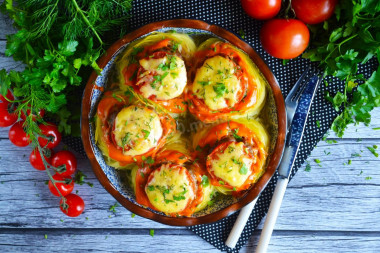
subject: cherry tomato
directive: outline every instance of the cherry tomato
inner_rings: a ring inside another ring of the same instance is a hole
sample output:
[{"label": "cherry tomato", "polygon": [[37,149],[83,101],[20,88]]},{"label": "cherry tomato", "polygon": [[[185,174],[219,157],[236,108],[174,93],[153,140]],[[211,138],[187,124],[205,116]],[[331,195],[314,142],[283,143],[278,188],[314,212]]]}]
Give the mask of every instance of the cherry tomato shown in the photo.
[{"label": "cherry tomato", "polygon": [[[35,148],[31,153],[29,157],[29,160],[31,164],[35,169],[40,170],[45,170],[45,167],[43,162],[41,158],[40,152],[39,152],[38,148]],[[47,163],[50,164],[51,164],[52,155],[51,157],[52,151],[49,149],[45,149],[47,150],[42,151],[46,153],[44,153],[44,157]]]},{"label": "cherry tomato", "polygon": [[[55,184],[57,187],[60,193],[64,196],[68,195],[73,191],[74,187],[74,182],[70,176],[64,176],[57,174],[53,175],[53,177],[54,180],[61,181],[72,180],[69,184],[63,183],[57,183]],[[54,196],[60,196],[57,190],[54,186],[51,180],[50,179],[48,185],[49,189]]]},{"label": "cherry tomato", "polygon": [[[15,103],[12,103],[5,99],[4,96],[0,95],[0,127],[7,127],[12,125],[16,122],[18,117],[15,111],[16,108]],[[8,92],[6,96],[9,100],[14,100],[14,97],[10,91],[8,89]]]},{"label": "cherry tomato", "polygon": [[263,26],[260,32],[260,37],[261,43],[266,52],[273,56],[277,58],[284,59],[291,59],[296,57],[300,55],[307,47],[309,42],[310,34],[308,29],[306,25],[302,22],[298,20],[292,19],[273,19],[266,22]]},{"label": "cherry tomato", "polygon": [[[43,109],[39,110],[38,115],[38,117],[37,115],[33,114],[32,119],[33,117],[33,121],[35,121],[37,117],[40,118],[43,118],[44,114],[45,116],[45,111],[46,110]],[[26,116],[24,112],[22,110],[21,114],[21,118],[24,120],[26,120]],[[26,114],[29,116],[31,114],[31,110],[29,109],[27,109]]]},{"label": "cherry tomato", "polygon": [[247,14],[253,18],[260,20],[264,20],[272,18],[277,15],[280,10],[281,6],[281,0],[241,0],[241,3],[244,10]]},{"label": "cherry tomato", "polygon": [[21,121],[17,122],[10,128],[9,133],[9,138],[12,143],[17,146],[22,147],[28,146],[30,143],[29,137],[25,132],[23,127],[24,121]]},{"label": "cherry tomato", "polygon": [[85,204],[82,198],[79,196],[75,194],[70,194],[65,197],[66,199],[66,206],[63,206],[63,201],[61,198],[60,204],[60,208],[63,213],[70,217],[76,217],[80,215],[84,210],[85,206]]},{"label": "cherry tomato", "polygon": [[63,150],[64,151],[57,152],[52,158],[52,166],[57,167],[64,165],[66,166],[66,171],[61,173],[57,172],[62,176],[70,176],[75,173],[77,166],[77,161],[73,153],[69,151]]},{"label": "cherry tomato", "polygon": [[58,130],[58,127],[52,123],[47,123],[46,125],[42,124],[39,127],[41,131],[41,134],[49,138],[47,139],[42,137],[38,137],[38,141],[41,147],[46,147],[51,149],[55,147],[60,143],[61,139],[61,134]]},{"label": "cherry tomato", "polygon": [[304,22],[308,24],[316,24],[324,21],[330,18],[334,12],[336,4],[337,4],[338,0],[306,0],[308,1],[302,0],[292,0],[291,5],[295,12],[297,18]]}]

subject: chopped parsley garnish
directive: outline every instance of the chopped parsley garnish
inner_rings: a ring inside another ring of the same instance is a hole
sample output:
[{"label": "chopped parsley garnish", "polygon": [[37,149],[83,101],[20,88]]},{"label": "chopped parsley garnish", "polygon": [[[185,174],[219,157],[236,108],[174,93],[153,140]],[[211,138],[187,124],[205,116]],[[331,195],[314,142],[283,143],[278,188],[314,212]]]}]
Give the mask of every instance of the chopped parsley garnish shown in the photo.
[{"label": "chopped parsley garnish", "polygon": [[149,157],[146,158],[145,162],[148,164],[153,164],[154,163],[154,159],[153,158],[149,156]]},{"label": "chopped parsley garnish", "polygon": [[318,119],[316,122],[317,127],[320,128],[320,121]]},{"label": "chopped parsley garnish", "polygon": [[122,146],[123,150],[125,146],[129,141],[130,139],[130,136],[133,135],[129,132],[128,131],[122,139]]},{"label": "chopped parsley garnish", "polygon": [[156,188],[152,185],[149,185],[148,188],[149,191],[154,191],[155,189]]},{"label": "chopped parsley garnish", "polygon": [[143,129],[142,130],[143,134],[144,132],[144,139],[147,139],[149,137],[150,133],[150,131]]},{"label": "chopped parsley garnish", "polygon": [[239,129],[240,128],[235,128],[237,129],[234,129],[232,133],[234,138],[238,141],[241,141],[242,139],[242,137],[238,135]]},{"label": "chopped parsley garnish", "polygon": [[120,102],[124,101],[114,93],[112,95],[113,99],[114,98],[119,102]]},{"label": "chopped parsley garnish", "polygon": [[373,147],[367,147],[367,148],[375,157],[379,157],[379,155],[376,151],[377,147],[377,145],[373,145]]},{"label": "chopped parsley garnish", "polygon": [[352,161],[350,158],[348,161],[348,165],[351,165]]},{"label": "chopped parsley garnish", "polygon": [[245,175],[247,174],[248,170],[248,168],[244,165],[246,164],[243,164],[239,171],[240,174]]},{"label": "chopped parsley garnish", "polygon": [[199,81],[197,82],[203,86],[203,87],[207,85],[210,85],[211,83],[211,81]]},{"label": "chopped parsley garnish", "polygon": [[133,218],[137,215],[135,213],[131,213],[131,217]]},{"label": "chopped parsley garnish", "polygon": [[245,34],[244,30],[240,29],[239,32],[240,37],[243,39],[245,39]]},{"label": "chopped parsley garnish", "polygon": [[154,230],[152,229],[150,229],[150,233],[149,231],[150,236],[154,237]]},{"label": "chopped parsley garnish", "polygon": [[305,169],[306,172],[310,172],[311,171],[311,167],[309,162],[307,162]]},{"label": "chopped parsley garnish", "polygon": [[114,213],[116,213],[116,209],[115,208],[119,206],[117,202],[115,204],[110,206],[109,210]]},{"label": "chopped parsley garnish", "polygon": [[173,44],[172,48],[172,52],[176,52],[178,49],[180,43],[177,43],[177,42]]},{"label": "chopped parsley garnish", "polygon": [[373,178],[369,176],[368,176],[364,179],[367,180],[371,180]]},{"label": "chopped parsley garnish", "polygon": [[325,142],[329,144],[337,143],[337,141],[335,140],[326,140]]},{"label": "chopped parsley garnish", "polygon": [[314,159],[315,162],[321,167],[323,167],[319,164],[322,162],[318,159]]},{"label": "chopped parsley garnish", "polygon": [[228,93],[228,91],[224,83],[219,82],[217,83],[213,86],[213,89],[216,94],[217,99],[218,98],[223,96],[226,93]]},{"label": "chopped parsley garnish", "polygon": [[377,128],[371,128],[374,130],[380,130],[380,127],[375,127]]},{"label": "chopped parsley garnish", "polygon": [[224,185],[224,182],[223,181],[219,181],[220,186],[221,185]]},{"label": "chopped parsley garnish", "polygon": [[357,153],[353,153],[352,155],[351,153],[351,157],[361,157],[361,154]]},{"label": "chopped parsley garnish", "polygon": [[236,187],[233,187],[233,191],[236,191],[237,190]]},{"label": "chopped parsley garnish", "polygon": [[202,185],[206,187],[209,186],[210,183],[208,177],[205,175],[203,175],[202,178]]}]

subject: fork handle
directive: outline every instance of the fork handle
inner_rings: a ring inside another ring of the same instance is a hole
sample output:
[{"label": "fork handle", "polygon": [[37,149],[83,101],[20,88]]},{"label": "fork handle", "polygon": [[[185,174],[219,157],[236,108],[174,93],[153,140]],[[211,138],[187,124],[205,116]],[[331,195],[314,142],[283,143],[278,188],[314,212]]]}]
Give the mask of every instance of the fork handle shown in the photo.
[{"label": "fork handle", "polygon": [[271,236],[273,231],[282,201],[288,184],[288,178],[280,178],[277,183],[274,194],[272,198],[268,213],[267,214],[263,229],[260,238],[258,245],[256,249],[256,253],[266,253]]},{"label": "fork handle", "polygon": [[228,247],[233,248],[231,249],[235,248],[236,244],[237,243],[250,215],[258,199],[258,196],[257,198],[247,205],[241,209],[241,210],[228,237],[225,243]]}]

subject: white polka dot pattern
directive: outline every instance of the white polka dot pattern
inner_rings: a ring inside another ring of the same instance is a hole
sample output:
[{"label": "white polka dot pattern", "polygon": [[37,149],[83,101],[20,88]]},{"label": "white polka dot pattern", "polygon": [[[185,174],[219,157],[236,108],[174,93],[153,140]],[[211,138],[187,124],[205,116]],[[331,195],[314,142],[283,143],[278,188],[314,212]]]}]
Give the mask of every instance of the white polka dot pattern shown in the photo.
[{"label": "white polka dot pattern", "polygon": [[[306,69],[308,61],[299,57],[283,65],[281,60],[273,58],[264,52],[259,42],[259,30],[264,22],[252,20],[244,13],[238,0],[196,0],[192,1],[178,0],[167,1],[157,0],[152,1],[134,0],[132,14],[127,31],[131,31],[139,27],[155,21],[180,18],[199,19],[222,27],[237,34],[242,30],[245,34],[245,41],[251,45],[263,58],[276,76],[285,97],[302,72]],[[233,214],[219,221],[212,224],[192,226],[190,229],[220,250],[230,252],[239,252],[240,248],[247,242],[256,227],[267,212],[277,179],[277,173],[272,179],[260,197],[237,244],[236,248],[232,250],[226,247],[224,243],[234,223],[238,213]],[[307,157],[316,144],[323,136],[330,126],[337,113],[331,105],[323,98],[326,91],[335,94],[337,90],[342,91],[344,87],[343,83],[334,78],[329,77],[325,79],[330,83],[327,87],[322,83],[314,99],[305,132],[292,174],[293,177],[297,170]],[[75,150],[85,155],[80,138],[65,137],[64,142]],[[361,66],[361,72],[368,76],[375,68],[375,61],[370,61],[365,67]],[[120,33],[116,31],[107,38],[111,43],[117,39]],[[316,121],[320,121],[320,126],[317,125]]]}]

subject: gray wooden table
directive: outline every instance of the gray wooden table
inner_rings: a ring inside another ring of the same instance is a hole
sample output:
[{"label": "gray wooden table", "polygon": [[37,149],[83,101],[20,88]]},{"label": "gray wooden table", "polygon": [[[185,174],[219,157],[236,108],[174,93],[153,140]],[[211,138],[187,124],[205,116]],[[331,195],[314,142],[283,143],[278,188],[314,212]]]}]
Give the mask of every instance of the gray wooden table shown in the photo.
[{"label": "gray wooden table", "polygon": [[[87,180],[95,185],[91,188],[87,185],[75,185],[75,190],[86,202],[86,210],[79,218],[68,218],[58,208],[59,200],[50,194],[45,183],[47,176],[43,171],[36,171],[29,163],[30,147],[20,148],[13,146],[8,139],[8,128],[0,128],[0,252],[81,252],[85,251],[124,252],[219,252],[215,248],[185,228],[164,225],[136,216],[132,218],[130,212],[120,206],[115,208],[115,213],[108,209],[117,202],[99,184],[92,171],[88,160],[78,155],[78,168],[88,176]],[[342,140],[331,134],[329,140],[337,140],[337,143],[331,144],[321,141],[314,150],[308,160],[311,167],[310,171],[305,171],[305,163],[290,184],[285,196],[268,252],[380,252],[380,158],[376,158],[366,147],[376,145],[380,146],[380,131],[371,130],[380,126],[380,110],[376,110],[370,127],[358,126],[351,126]],[[20,65],[5,57],[5,34],[12,32],[11,23],[0,13],[0,68],[19,69]],[[248,243],[240,252],[250,252],[254,251],[261,229],[261,224]],[[155,230],[154,238],[149,235],[150,228]],[[320,159],[321,163],[317,165],[313,159]]]}]

